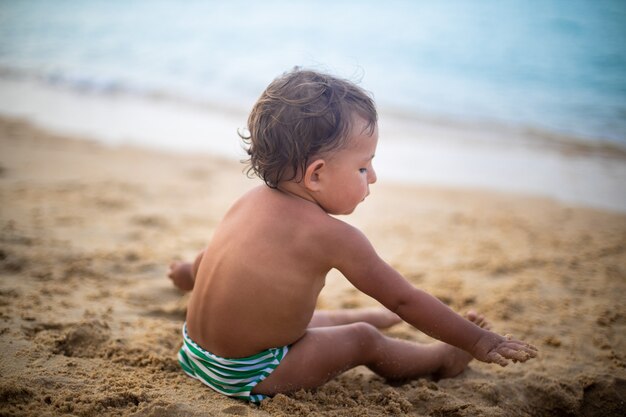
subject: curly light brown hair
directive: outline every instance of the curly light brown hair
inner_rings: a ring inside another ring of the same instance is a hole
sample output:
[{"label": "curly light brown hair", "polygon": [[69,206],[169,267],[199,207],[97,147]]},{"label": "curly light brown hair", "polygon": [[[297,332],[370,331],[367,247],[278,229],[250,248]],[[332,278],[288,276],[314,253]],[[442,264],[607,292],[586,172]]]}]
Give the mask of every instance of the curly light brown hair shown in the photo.
[{"label": "curly light brown hair", "polygon": [[249,154],[247,175],[257,174],[270,188],[276,188],[281,181],[300,180],[310,160],[327,152],[339,149],[347,144],[356,115],[367,121],[365,130],[372,135],[377,123],[377,113],[374,102],[370,95],[352,82],[326,74],[296,67],[291,71],[283,74],[270,83],[253,107],[248,119],[248,134],[240,133]]}]

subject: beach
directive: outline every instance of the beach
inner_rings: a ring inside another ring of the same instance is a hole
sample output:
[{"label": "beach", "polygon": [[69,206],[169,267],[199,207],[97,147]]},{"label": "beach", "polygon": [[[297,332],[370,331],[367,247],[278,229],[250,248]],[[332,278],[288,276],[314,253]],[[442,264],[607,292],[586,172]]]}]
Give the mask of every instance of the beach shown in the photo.
[{"label": "beach", "polygon": [[[0,118],[0,351],[0,416],[219,416],[223,415],[274,416],[406,415],[411,416],[621,416],[626,406],[626,245],[626,213],[527,194],[434,184],[411,184],[382,180],[372,186],[372,194],[345,220],[363,230],[383,258],[418,287],[435,295],[460,313],[474,309],[486,315],[500,334],[510,333],[539,347],[538,358],[505,368],[473,361],[461,376],[437,381],[424,378],[391,385],[363,367],[348,371],[318,389],[277,396],[256,406],[221,396],[183,373],[176,362],[188,296],[174,289],[165,274],[173,259],[189,259],[205,246],[221,217],[238,196],[261,182],[244,176],[242,163],[206,152],[173,152],[120,143],[102,143],[85,136],[54,133],[18,118]],[[337,272],[332,270],[317,305],[321,309],[376,306],[377,302],[358,292]],[[424,343],[434,341],[405,323],[386,330],[387,335]],[[588,156],[579,152],[568,156],[583,161]]]}]

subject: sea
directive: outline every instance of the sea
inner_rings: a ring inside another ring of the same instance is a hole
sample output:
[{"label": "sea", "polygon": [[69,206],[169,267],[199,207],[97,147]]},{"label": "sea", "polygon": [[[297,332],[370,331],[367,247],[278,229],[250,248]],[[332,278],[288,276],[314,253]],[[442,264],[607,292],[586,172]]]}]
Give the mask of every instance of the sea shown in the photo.
[{"label": "sea", "polygon": [[[227,153],[236,148],[236,130],[245,126],[245,115],[271,79],[297,65],[327,72],[353,80],[372,93],[388,127],[396,120],[448,130],[489,132],[499,144],[487,146],[474,164],[483,168],[491,156],[497,166],[475,178],[467,172],[459,172],[457,160],[470,161],[479,145],[460,144],[452,151],[441,149],[434,139],[422,163],[435,171],[420,176],[415,154],[408,168],[389,177],[422,180],[517,190],[513,181],[505,175],[510,166],[521,165],[515,179],[524,182],[525,162],[499,159],[505,152],[489,156],[496,146],[507,150],[509,138],[523,136],[587,146],[626,150],[626,0],[444,0],[440,1],[362,0],[225,1],[123,0],[0,0],[0,114],[26,118],[50,127],[83,132],[110,141],[136,141],[181,151],[203,149],[207,142],[230,135]],[[618,182],[609,192],[618,195],[618,203],[607,206],[626,210],[624,163],[613,163],[609,180],[600,172],[597,180]],[[531,185],[519,185],[519,190],[554,195],[556,191],[541,190],[547,181],[533,177]],[[435,174],[440,165],[431,158],[444,158],[447,153],[453,154],[449,170],[459,175]],[[419,143],[408,138],[394,149],[405,154],[415,153]],[[541,163],[542,150],[526,156]],[[387,166],[396,166],[397,155],[387,157]],[[203,127],[202,119],[213,121],[213,130]],[[224,145],[205,148],[223,152]],[[592,176],[589,187],[597,189]],[[553,188],[563,188],[557,180]]]}]

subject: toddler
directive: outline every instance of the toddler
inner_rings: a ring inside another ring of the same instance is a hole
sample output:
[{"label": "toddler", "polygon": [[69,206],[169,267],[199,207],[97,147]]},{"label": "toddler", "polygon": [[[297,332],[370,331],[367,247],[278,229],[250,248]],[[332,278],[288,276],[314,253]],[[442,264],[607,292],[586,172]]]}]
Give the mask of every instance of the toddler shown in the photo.
[{"label": "toddler", "polygon": [[[243,137],[249,156],[249,170],[266,182],[237,199],[215,230],[207,248],[200,253],[193,263],[173,262],[168,276],[182,290],[191,290],[179,359],[184,371],[222,394],[255,402],[271,395],[316,387],[349,369],[363,364],[386,380],[402,380],[424,376],[451,377],[462,372],[472,358],[501,365],[536,357],[536,349],[530,344],[491,332],[484,318],[472,311],[463,318],[434,297],[412,285],[380,257],[362,232],[334,216],[350,214],[368,195],[377,175],[372,164],[378,142],[377,113],[371,97],[353,83],[326,74],[297,68],[275,79],[256,102],[248,119],[248,134]],[[379,301],[385,308],[330,311],[315,311],[317,298],[332,267],[340,271],[357,289]],[[402,320],[440,341],[428,345],[386,337],[380,330]]]}]

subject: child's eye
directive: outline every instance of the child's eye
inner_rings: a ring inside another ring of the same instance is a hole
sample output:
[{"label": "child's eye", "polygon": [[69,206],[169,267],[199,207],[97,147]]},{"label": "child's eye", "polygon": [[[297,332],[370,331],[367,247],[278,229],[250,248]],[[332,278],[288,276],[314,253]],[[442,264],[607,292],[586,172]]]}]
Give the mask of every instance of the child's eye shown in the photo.
[{"label": "child's eye", "polygon": [[367,168],[360,168],[359,171],[361,173],[365,173],[367,172]]}]

